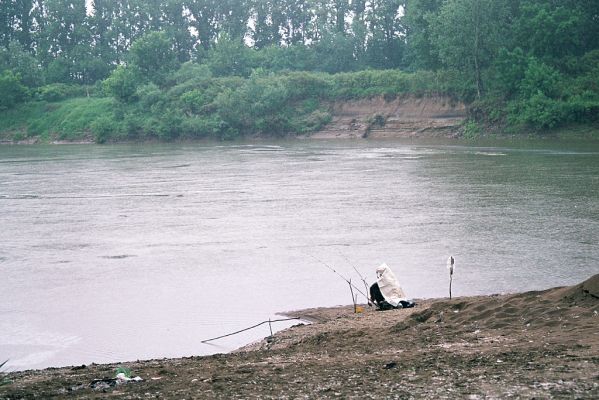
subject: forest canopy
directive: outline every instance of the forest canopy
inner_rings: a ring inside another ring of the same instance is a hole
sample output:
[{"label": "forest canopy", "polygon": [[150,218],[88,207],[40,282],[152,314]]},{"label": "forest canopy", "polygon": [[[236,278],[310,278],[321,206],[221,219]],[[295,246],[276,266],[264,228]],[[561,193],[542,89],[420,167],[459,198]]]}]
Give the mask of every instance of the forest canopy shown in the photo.
[{"label": "forest canopy", "polygon": [[[599,2],[570,0],[238,0],[95,0],[86,4],[86,0],[0,0],[0,110],[4,110],[0,130],[23,130],[25,135],[57,131],[68,135],[91,130],[99,141],[121,138],[154,137],[170,139],[182,136],[227,138],[255,132],[306,132],[319,129],[330,117],[322,101],[380,95],[443,93],[469,103],[473,120],[486,124],[528,127],[541,130],[573,123],[596,123],[599,113]],[[89,119],[62,129],[46,121],[27,125],[24,120],[43,119],[43,104],[55,102],[57,107],[79,108]]]}]

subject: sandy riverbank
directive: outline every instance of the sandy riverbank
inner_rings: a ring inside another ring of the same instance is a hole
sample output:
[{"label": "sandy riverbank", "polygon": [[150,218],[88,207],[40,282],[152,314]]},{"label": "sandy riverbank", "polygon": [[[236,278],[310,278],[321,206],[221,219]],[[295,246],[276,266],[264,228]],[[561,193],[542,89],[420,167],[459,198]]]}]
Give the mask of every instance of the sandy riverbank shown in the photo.
[{"label": "sandy riverbank", "polygon": [[[7,377],[12,383],[0,386],[0,399],[33,398],[97,398],[101,397],[140,398],[354,398],[599,398],[599,274],[578,285],[539,292],[420,301],[416,308],[381,312],[366,308],[364,313],[354,315],[352,307],[303,310],[287,314],[313,320],[314,324],[297,326],[278,333],[273,337],[230,354],[176,359],[168,359],[11,373]],[[113,377],[117,366],[125,366],[145,380],[141,382],[116,385],[94,383],[95,379]]]}]

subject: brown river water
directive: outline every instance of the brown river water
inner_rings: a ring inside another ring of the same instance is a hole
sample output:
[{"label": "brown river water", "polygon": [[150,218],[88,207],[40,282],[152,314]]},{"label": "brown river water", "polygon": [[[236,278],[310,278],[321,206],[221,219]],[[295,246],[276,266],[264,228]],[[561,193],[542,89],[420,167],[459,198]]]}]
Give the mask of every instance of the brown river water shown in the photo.
[{"label": "brown river water", "polygon": [[[348,285],[321,262],[326,263],[363,288],[355,268],[372,284],[376,267],[384,261],[394,270],[409,298],[427,298],[448,296],[447,256],[456,257],[453,296],[513,292],[573,284],[599,272],[599,144],[543,141],[477,143],[394,141],[289,141],[227,144],[0,146],[0,361],[9,360],[4,369],[12,370],[225,352],[269,335],[268,325],[209,344],[200,341],[253,325],[289,310],[352,303]],[[295,322],[274,324],[280,330]]]}]

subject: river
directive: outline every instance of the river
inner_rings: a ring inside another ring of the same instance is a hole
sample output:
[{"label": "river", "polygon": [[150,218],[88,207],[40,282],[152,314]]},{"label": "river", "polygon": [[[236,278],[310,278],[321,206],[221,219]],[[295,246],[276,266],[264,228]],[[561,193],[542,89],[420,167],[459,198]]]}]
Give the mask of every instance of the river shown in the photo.
[{"label": "river", "polygon": [[[544,141],[516,141],[477,143],[409,141],[302,141],[223,144],[0,146],[0,291],[0,362],[8,358],[7,370],[196,355],[225,352],[268,335],[267,324],[241,335],[202,345],[202,340],[247,327],[289,310],[352,303],[347,284],[322,264],[325,263],[363,287],[355,268],[372,284],[376,267],[385,261],[394,271],[408,295],[416,299],[448,296],[447,256],[456,257],[453,296],[514,292],[573,284],[599,272],[599,145]],[[289,326],[291,322],[275,324],[277,330]]]}]

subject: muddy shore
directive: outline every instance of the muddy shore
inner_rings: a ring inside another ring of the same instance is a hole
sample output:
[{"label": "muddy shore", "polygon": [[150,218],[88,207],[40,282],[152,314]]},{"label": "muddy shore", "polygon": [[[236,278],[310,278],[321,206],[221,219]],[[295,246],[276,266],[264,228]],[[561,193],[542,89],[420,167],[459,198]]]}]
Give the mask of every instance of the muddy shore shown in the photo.
[{"label": "muddy shore", "polygon": [[[156,398],[179,399],[202,398],[400,398],[464,398],[473,399],[496,398],[543,398],[586,399],[599,398],[599,274],[578,285],[537,292],[447,299],[420,300],[416,308],[381,312],[365,306],[363,313],[354,314],[352,306],[308,310],[286,313],[313,321],[310,325],[300,324],[233,353],[191,358],[151,360],[119,364],[92,365],[10,373],[1,379],[0,399],[67,398],[101,398],[114,397],[128,399]],[[134,376],[140,376],[144,381],[115,384],[114,379],[116,367],[128,367]]]}]

